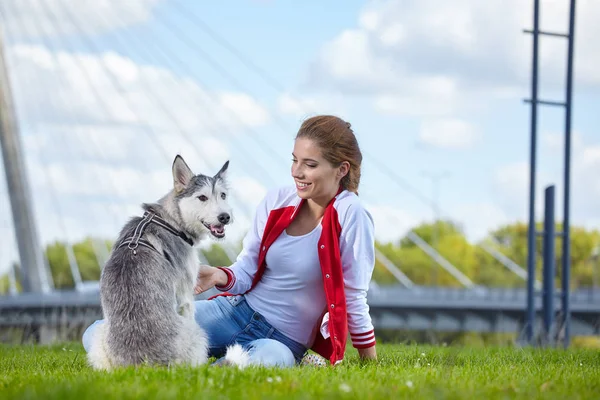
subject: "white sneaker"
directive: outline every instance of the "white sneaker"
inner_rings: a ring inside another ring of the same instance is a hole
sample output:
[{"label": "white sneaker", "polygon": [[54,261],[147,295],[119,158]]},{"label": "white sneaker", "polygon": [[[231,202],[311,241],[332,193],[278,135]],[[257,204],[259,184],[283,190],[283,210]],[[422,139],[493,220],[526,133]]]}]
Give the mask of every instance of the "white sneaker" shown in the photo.
[{"label": "white sneaker", "polygon": [[307,354],[301,361],[301,365],[305,365],[319,367],[323,367],[327,365],[327,363],[326,359],[319,355],[315,354]]}]

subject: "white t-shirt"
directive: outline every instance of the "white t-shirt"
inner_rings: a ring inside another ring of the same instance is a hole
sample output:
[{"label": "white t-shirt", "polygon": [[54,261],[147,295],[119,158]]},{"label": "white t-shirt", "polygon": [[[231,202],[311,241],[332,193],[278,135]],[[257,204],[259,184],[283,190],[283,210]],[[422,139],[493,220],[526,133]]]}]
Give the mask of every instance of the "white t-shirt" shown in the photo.
[{"label": "white t-shirt", "polygon": [[326,307],[326,299],[323,283],[322,273],[317,252],[318,244],[322,229],[319,223],[316,228],[305,235],[295,236],[288,235],[285,230],[270,247],[266,255],[266,268],[263,276],[254,289],[245,295],[248,303],[254,310],[262,314],[271,325],[287,336],[309,348],[311,347],[316,333],[315,328]]}]

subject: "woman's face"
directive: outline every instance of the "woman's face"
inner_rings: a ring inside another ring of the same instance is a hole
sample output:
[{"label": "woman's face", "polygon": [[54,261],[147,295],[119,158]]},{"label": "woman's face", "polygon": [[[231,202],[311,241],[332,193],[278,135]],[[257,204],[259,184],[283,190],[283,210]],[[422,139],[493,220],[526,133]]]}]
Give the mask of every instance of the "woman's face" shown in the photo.
[{"label": "woman's face", "polygon": [[293,160],[291,169],[291,173],[296,185],[297,192],[300,197],[304,199],[311,199],[319,203],[326,204],[331,198],[335,196],[338,190],[340,181],[347,171],[347,162],[337,167],[332,166],[322,155],[322,152],[316,143],[310,139],[300,137],[296,139],[293,152]]}]

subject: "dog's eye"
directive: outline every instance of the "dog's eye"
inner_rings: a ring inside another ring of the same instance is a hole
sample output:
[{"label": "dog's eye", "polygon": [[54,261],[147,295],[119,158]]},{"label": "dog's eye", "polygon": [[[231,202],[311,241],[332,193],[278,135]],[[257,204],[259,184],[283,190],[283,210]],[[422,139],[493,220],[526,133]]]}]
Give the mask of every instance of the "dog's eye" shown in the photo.
[{"label": "dog's eye", "polygon": [[204,195],[200,195],[202,196],[198,196],[198,199],[203,202],[208,200],[208,198]]},{"label": "dog's eye", "polygon": [[226,194],[225,193],[221,193],[221,197],[223,200],[226,199]]}]

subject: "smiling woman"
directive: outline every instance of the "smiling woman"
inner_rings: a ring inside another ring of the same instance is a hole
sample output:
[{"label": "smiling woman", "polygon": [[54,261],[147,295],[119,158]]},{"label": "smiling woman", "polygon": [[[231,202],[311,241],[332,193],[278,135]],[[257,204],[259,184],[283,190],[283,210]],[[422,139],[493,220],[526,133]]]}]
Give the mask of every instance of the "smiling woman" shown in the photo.
[{"label": "smiling woman", "polygon": [[[244,363],[290,366],[300,362],[308,349],[312,349],[335,365],[344,360],[348,331],[353,344],[362,358],[376,359],[374,330],[367,305],[367,292],[374,267],[374,228],[371,215],[357,197],[362,156],[358,143],[349,123],[335,116],[323,115],[307,119],[300,128],[295,139],[291,172],[295,185],[271,190],[258,206],[252,227],[244,239],[243,250],[230,268],[201,266],[196,292],[201,293],[214,287],[224,293],[210,299],[196,302],[196,320],[208,332],[211,356],[221,357],[229,346],[239,343],[247,352]],[[225,356],[218,363],[240,363]]]}]

